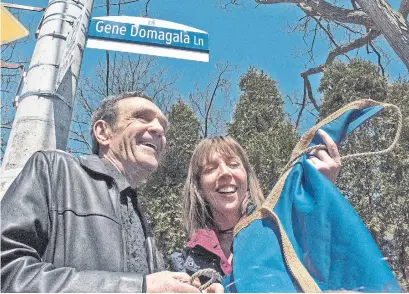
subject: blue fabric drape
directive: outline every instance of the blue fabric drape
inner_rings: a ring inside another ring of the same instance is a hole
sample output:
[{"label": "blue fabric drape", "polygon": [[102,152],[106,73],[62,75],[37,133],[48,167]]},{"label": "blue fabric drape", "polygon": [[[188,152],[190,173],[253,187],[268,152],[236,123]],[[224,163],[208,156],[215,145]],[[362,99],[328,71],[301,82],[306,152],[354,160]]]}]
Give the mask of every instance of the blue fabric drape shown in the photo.
[{"label": "blue fabric drape", "polygon": [[[371,235],[353,208],[336,187],[306,160],[307,156],[303,155],[292,168],[286,179],[278,200],[273,210],[279,218],[299,260],[321,290],[346,290],[366,292],[399,292],[401,289]],[[288,263],[293,261],[285,259],[277,223],[271,218],[265,217],[253,221],[238,232],[233,241],[233,271],[223,282],[226,292],[296,292],[302,290],[296,274],[290,270]],[[383,106],[373,106],[362,109],[351,109],[320,128],[330,135],[337,144],[354,129],[383,109]],[[323,144],[319,135],[315,134],[309,146]]]}]

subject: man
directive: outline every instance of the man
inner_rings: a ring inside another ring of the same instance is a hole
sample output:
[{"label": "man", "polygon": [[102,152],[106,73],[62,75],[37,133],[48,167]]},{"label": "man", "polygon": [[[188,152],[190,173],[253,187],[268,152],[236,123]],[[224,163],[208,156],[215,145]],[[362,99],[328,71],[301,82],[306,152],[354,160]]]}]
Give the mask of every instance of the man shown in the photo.
[{"label": "man", "polygon": [[[62,151],[39,151],[31,157],[2,200],[1,271],[1,292],[200,292],[197,288],[187,283],[189,276],[184,273],[163,272],[163,262],[155,246],[147,224],[139,209],[135,190],[138,184],[146,179],[157,167],[166,143],[167,120],[158,107],[142,94],[126,93],[104,100],[92,117],[93,155],[76,158]],[[213,284],[209,291],[223,290],[220,284]]]}]

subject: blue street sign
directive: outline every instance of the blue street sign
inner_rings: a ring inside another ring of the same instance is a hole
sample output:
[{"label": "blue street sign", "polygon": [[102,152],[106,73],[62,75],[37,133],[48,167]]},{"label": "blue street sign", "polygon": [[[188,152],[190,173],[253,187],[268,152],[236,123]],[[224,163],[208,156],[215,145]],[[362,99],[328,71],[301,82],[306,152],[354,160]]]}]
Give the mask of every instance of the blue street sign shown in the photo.
[{"label": "blue street sign", "polygon": [[163,28],[145,25],[140,25],[110,21],[92,19],[89,28],[88,36],[94,38],[144,44],[154,44],[160,46],[174,48],[184,48],[195,51],[209,51],[208,40],[208,34],[202,33],[185,31],[173,29]]},{"label": "blue street sign", "polygon": [[[147,54],[202,61],[208,62],[209,44],[209,40],[208,33],[194,28],[179,24],[166,21],[135,17],[121,17],[98,17],[91,20],[88,31],[88,47],[95,48]],[[154,50],[146,50],[155,46]]]}]

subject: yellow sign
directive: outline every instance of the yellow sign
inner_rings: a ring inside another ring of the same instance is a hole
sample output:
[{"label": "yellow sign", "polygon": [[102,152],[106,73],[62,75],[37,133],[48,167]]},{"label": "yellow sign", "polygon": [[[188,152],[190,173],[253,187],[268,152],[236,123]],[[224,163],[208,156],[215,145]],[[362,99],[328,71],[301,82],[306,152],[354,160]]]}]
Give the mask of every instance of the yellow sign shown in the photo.
[{"label": "yellow sign", "polygon": [[21,38],[26,37],[29,33],[29,31],[3,6],[1,6],[1,22],[0,26],[1,30],[1,45],[9,43],[17,40]]}]

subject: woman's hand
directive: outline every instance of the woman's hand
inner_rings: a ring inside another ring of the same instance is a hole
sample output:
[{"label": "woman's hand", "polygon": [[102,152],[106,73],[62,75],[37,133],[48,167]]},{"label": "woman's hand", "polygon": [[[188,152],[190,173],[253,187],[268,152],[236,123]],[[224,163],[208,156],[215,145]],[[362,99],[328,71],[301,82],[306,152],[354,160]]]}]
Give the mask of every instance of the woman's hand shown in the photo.
[{"label": "woman's hand", "polygon": [[327,150],[320,150],[316,149],[310,153],[311,157],[307,159],[313,166],[325,176],[333,183],[334,183],[339,173],[341,166],[340,155],[337,146],[330,136],[323,130],[319,129],[318,133],[323,140],[326,146],[327,146]]}]

